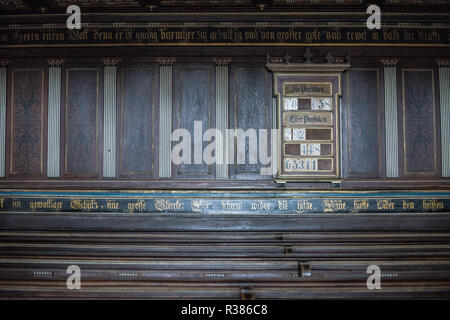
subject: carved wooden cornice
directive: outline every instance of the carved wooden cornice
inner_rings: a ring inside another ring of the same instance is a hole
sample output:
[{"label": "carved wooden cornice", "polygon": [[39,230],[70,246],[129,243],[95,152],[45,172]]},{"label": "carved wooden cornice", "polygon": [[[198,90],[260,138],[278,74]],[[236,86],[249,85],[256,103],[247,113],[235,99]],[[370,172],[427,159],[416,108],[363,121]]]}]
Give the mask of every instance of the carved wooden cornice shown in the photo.
[{"label": "carved wooden cornice", "polygon": [[157,57],[156,60],[160,65],[165,66],[171,65],[176,62],[176,58],[174,57]]},{"label": "carved wooden cornice", "polygon": [[213,60],[216,64],[216,65],[221,66],[225,66],[229,64],[229,63],[233,61],[232,57],[214,57]]},{"label": "carved wooden cornice", "polygon": [[117,65],[121,60],[121,58],[103,58],[102,61],[103,62],[105,66],[117,66]]},{"label": "carved wooden cornice", "polygon": [[380,59],[381,63],[383,63],[385,67],[396,67],[398,63],[399,59],[398,58],[390,57],[384,57]]},{"label": "carved wooden cornice", "polygon": [[48,63],[50,67],[60,67],[64,62],[65,64],[65,59],[59,58],[53,58],[48,60]]}]

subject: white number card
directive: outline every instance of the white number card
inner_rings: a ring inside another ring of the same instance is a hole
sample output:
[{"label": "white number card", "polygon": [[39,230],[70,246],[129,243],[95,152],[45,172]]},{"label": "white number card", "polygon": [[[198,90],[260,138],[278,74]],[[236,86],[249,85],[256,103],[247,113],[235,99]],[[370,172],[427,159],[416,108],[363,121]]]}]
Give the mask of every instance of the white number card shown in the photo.
[{"label": "white number card", "polygon": [[293,138],[291,139],[296,140],[305,140],[306,138],[306,130],[304,129],[292,129],[293,133],[292,134]]},{"label": "white number card", "polygon": [[287,158],[284,163],[284,167],[285,171],[290,172],[296,172],[313,171],[317,171],[318,169],[318,159],[303,159]]},{"label": "white number card", "polygon": [[332,103],[331,98],[322,98],[320,99],[312,99],[311,106],[312,110],[332,110]]},{"label": "white number card", "polygon": [[298,110],[298,99],[296,98],[285,98],[284,101],[284,110]]},{"label": "white number card", "polygon": [[285,128],[284,131],[284,140],[292,140],[292,129],[288,128]]}]

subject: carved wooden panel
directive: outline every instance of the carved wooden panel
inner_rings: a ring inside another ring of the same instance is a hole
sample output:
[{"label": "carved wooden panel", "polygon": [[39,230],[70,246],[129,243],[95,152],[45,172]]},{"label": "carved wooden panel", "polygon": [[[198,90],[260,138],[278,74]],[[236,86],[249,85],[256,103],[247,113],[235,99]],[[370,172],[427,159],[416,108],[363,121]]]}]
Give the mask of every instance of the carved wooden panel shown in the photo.
[{"label": "carved wooden panel", "polygon": [[402,69],[402,84],[403,90],[402,94],[403,132],[403,173],[405,176],[412,175],[432,175],[436,173],[437,169],[437,160],[438,152],[436,146],[437,131],[436,126],[436,117],[434,93],[434,75],[433,70]]},{"label": "carved wooden panel", "polygon": [[10,175],[42,176],[44,173],[44,149],[45,145],[44,138],[44,119],[45,115],[44,78],[45,71],[42,69],[14,69],[11,74],[12,76],[12,92],[10,118]]},{"label": "carved wooden panel", "polygon": [[[259,142],[262,137],[267,140],[267,153],[270,154],[270,129],[272,128],[271,105],[270,92],[271,94],[271,80],[267,71],[264,67],[254,66],[236,66],[231,68],[230,103],[230,110],[229,127],[236,130],[241,129],[245,131],[249,129],[255,130],[256,135],[245,139],[245,163],[238,163],[238,142],[236,137],[234,140],[234,157],[230,172],[232,177],[237,178],[271,178],[271,176],[260,175],[260,169],[269,165],[261,165],[259,151]],[[256,163],[250,158],[251,148],[256,148]],[[266,129],[268,134],[264,137],[260,136],[259,129]]]},{"label": "carved wooden panel", "polygon": [[121,130],[119,143],[120,147],[120,176],[144,178],[142,177],[152,177],[154,170],[154,149],[155,145],[154,132],[155,88],[155,73],[156,71],[154,67],[146,67],[144,68],[123,68],[121,74],[121,89],[120,130]]},{"label": "carved wooden panel", "polygon": [[87,68],[85,69],[67,69],[66,74],[66,95],[65,118],[65,144],[64,169],[65,175],[86,176],[97,176],[99,172],[99,132],[102,128],[99,128],[99,69]]},{"label": "carved wooden panel", "polygon": [[[180,64],[175,66],[173,85],[174,89],[173,96],[173,103],[174,107],[173,118],[173,129],[187,129],[190,133],[190,151],[191,155],[190,164],[173,165],[173,175],[177,178],[212,178],[215,174],[214,165],[208,165],[203,160],[203,152],[210,142],[198,143],[198,148],[194,149],[194,139],[202,139],[205,131],[210,128],[215,128],[215,64],[210,64]],[[198,133],[194,129],[195,123],[197,123]],[[175,142],[171,145],[175,146],[179,142]]]},{"label": "carved wooden panel", "polygon": [[348,102],[346,111],[347,113],[347,141],[348,175],[351,177],[381,177],[381,172],[382,156],[380,135],[382,130],[380,93],[379,76],[379,69],[351,69],[347,75],[347,92]]}]

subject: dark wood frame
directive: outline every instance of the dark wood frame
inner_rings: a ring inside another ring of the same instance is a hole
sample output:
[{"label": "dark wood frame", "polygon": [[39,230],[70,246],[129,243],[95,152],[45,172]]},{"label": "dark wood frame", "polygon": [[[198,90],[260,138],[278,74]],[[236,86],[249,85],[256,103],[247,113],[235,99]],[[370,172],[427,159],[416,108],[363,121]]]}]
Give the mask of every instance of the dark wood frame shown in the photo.
[{"label": "dark wood frame", "polygon": [[[93,61],[85,63],[72,60],[66,61],[61,68],[61,142],[60,165],[61,179],[68,179],[79,180],[90,179],[100,179],[103,175],[103,120],[104,122],[103,113],[104,108],[103,101],[104,79],[103,68],[103,64],[99,58],[98,61]],[[66,110],[67,98],[66,94],[67,78],[67,73],[69,69],[97,69],[98,80],[97,89],[98,94],[97,99],[98,104],[97,108],[97,148],[97,172],[84,174],[65,172],[66,165],[65,161],[66,143]]]},{"label": "dark wood frame", "polygon": [[[173,93],[172,126],[172,131],[178,128],[180,121],[181,97],[182,93],[181,82],[181,74],[183,69],[188,69],[201,68],[210,72],[209,77],[210,84],[209,88],[210,94],[209,99],[209,128],[216,128],[215,123],[216,121],[215,116],[216,112],[215,107],[215,65],[211,59],[210,62],[200,63],[178,63],[173,66],[173,88],[172,95]],[[204,174],[193,172],[189,172],[183,173],[179,172],[179,166],[172,163],[172,177],[176,179],[188,179],[192,180],[203,179],[207,180],[214,179],[216,175],[215,168],[216,168],[215,164],[211,165],[208,165],[208,172]],[[193,149],[193,134],[191,137],[191,146]],[[172,142],[171,146],[176,145],[176,142]],[[207,128],[203,126],[203,132]],[[192,160],[194,155],[192,153]],[[191,80],[195,82],[195,79]],[[203,153],[203,146],[202,151]]]},{"label": "dark wood frame", "polygon": [[[47,155],[48,133],[47,129],[48,123],[47,119],[48,101],[48,65],[41,62],[37,64],[31,62],[20,64],[13,62],[8,67],[7,76],[8,74],[7,85],[6,118],[6,144],[5,149],[6,153],[5,162],[6,179],[45,179],[47,172]],[[12,75],[15,69],[19,70],[24,69],[38,69],[42,70],[43,83],[42,92],[42,114],[41,151],[41,160],[42,170],[41,174],[20,173],[16,174],[11,172],[11,156],[12,140],[11,132],[12,102],[13,79]]]},{"label": "dark wood frame", "polygon": [[[159,137],[159,101],[160,97],[159,82],[159,64],[152,59],[147,59],[147,61],[143,61],[135,62],[134,59],[124,59],[119,64],[117,68],[117,96],[116,100],[117,114],[116,118],[117,120],[116,143],[117,147],[116,154],[116,175],[118,180],[151,180],[158,179],[159,171],[159,159],[158,155]],[[152,72],[152,93],[153,103],[151,107],[152,109],[152,116],[151,123],[152,127],[153,149],[152,155],[153,159],[151,159],[153,169],[151,174],[132,174],[121,172],[122,151],[122,132],[123,116],[122,112],[123,104],[123,71],[128,68],[133,69],[146,69],[151,68]]]},{"label": "dark wood frame", "polygon": [[[428,180],[431,179],[439,179],[442,175],[442,165],[440,129],[440,109],[439,86],[439,71],[437,63],[432,59],[415,59],[411,61],[400,60],[397,67],[397,78],[398,124],[399,150],[399,177],[407,180],[412,179]],[[404,136],[403,119],[404,115],[403,108],[403,70],[407,69],[428,69],[433,71],[432,76],[433,76],[432,81],[434,82],[433,93],[435,120],[434,124],[436,157],[435,166],[435,172],[430,174],[406,174],[404,165],[405,163],[406,151],[404,148]]]},{"label": "dark wood frame", "polygon": [[[228,128],[236,129],[237,121],[236,107],[236,91],[237,85],[234,80],[236,74],[239,69],[248,69],[265,68],[265,65],[260,63],[236,63],[232,62],[229,66],[229,111]],[[267,144],[270,151],[271,145],[270,129],[272,129],[272,124],[273,120],[272,113],[272,94],[273,90],[272,85],[272,73],[266,70],[265,87],[265,93],[264,97],[265,103],[265,112],[267,121],[268,137],[268,142]],[[234,163],[229,165],[229,180],[273,180],[273,176],[263,176],[259,174],[239,172],[237,170],[236,159],[237,155],[236,148],[236,142],[234,156],[235,156]],[[272,161],[278,161],[278,159],[272,159]],[[259,140],[259,134],[258,136],[258,142]]]}]

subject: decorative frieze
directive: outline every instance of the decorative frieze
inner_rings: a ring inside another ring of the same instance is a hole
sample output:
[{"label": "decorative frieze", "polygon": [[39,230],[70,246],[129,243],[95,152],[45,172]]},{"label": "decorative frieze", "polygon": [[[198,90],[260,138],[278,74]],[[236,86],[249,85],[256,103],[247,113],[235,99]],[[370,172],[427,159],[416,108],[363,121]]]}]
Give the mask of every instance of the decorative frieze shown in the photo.
[{"label": "decorative frieze", "polygon": [[100,194],[90,193],[79,194],[66,191],[60,193],[30,192],[26,195],[9,191],[0,193],[0,212],[18,212],[32,214],[38,212],[45,212],[77,214],[84,213],[110,214],[112,213],[125,215],[138,213],[145,214],[163,213],[167,215],[204,214],[222,216],[239,214],[246,215],[292,215],[307,214],[330,215],[371,215],[433,213],[444,213],[450,211],[450,192],[435,192],[417,191],[413,194],[383,193],[382,198],[378,192],[367,192],[357,195],[353,192],[328,193],[304,192],[279,193],[275,192],[266,195],[256,192],[247,191],[230,194],[211,193],[205,192],[199,196],[197,191],[169,192],[158,192],[140,193],[123,191],[120,195],[104,193]]},{"label": "decorative frieze", "polygon": [[[123,22],[83,22],[83,28],[76,37],[72,35],[73,30],[68,29],[65,23],[57,23],[45,24],[43,28],[37,28],[32,24],[26,22],[6,25],[1,35],[1,47],[51,46],[66,47],[85,45],[92,47],[139,46],[202,46],[206,45],[229,46],[268,46],[289,46],[304,47],[306,43],[314,47],[321,46],[331,46],[349,45],[369,47],[374,46],[401,46],[405,47],[418,46],[434,47],[439,46],[448,46],[450,42],[448,35],[449,24],[434,24],[430,21],[411,24],[393,23],[384,24],[385,28],[381,32],[377,30],[368,30],[365,21],[347,21],[333,22],[329,20],[342,20],[336,16],[324,21],[298,21],[306,19],[294,18],[283,21],[245,21],[223,22],[217,21],[217,17],[211,11],[207,21],[179,21],[151,22],[145,21]],[[48,34],[50,27],[53,32]],[[314,0],[319,3],[324,0]]]}]

